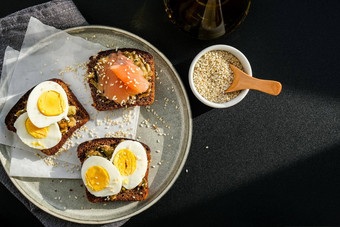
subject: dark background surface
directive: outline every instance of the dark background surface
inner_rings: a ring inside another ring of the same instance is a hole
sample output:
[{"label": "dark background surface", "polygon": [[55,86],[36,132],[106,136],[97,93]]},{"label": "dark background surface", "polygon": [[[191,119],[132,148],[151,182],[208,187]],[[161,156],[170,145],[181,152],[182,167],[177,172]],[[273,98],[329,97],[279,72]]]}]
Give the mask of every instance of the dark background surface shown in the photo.
[{"label": "dark background surface", "polygon": [[[208,225],[241,226],[283,226],[340,225],[340,82],[339,75],[340,43],[340,1],[334,0],[321,1],[267,0],[252,1],[250,11],[244,23],[234,32],[218,39],[207,41],[198,40],[181,31],[168,21],[162,1],[153,0],[137,1],[80,1],[73,1],[90,24],[107,25],[123,29],[142,37],[151,43],[167,56],[178,72],[186,88],[191,103],[193,122],[193,133],[191,149],[187,161],[181,174],[171,189],[152,207],[131,219],[123,226],[167,226]],[[188,85],[187,75],[190,64],[195,55],[204,48],[214,44],[226,44],[236,47],[244,53],[250,62],[255,77],[280,81],[283,86],[282,93],[276,97],[251,90],[244,100],[236,106],[226,109],[212,109],[202,104],[195,99]],[[1,202],[0,223],[21,223],[39,225],[39,221],[5,188],[1,185]],[[44,1],[26,1],[12,0],[0,8],[0,17]]]}]

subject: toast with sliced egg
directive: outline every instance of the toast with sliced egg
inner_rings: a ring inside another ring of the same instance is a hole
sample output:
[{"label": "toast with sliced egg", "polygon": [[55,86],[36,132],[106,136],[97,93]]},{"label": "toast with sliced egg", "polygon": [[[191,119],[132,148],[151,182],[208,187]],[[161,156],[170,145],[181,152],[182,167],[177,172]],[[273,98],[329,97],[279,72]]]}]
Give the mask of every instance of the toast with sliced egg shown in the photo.
[{"label": "toast with sliced egg", "polygon": [[31,147],[39,150],[48,155],[54,155],[72,135],[74,131],[86,123],[89,119],[89,115],[66,83],[59,79],[50,79],[52,80],[45,81],[37,85],[25,93],[12,108],[7,115],[5,119],[5,123],[8,129],[18,135],[22,142]]},{"label": "toast with sliced egg", "polygon": [[82,165],[81,170],[81,176],[86,189],[86,194],[89,201],[94,203],[120,200],[127,201],[140,201],[146,199],[148,194],[148,181],[149,165],[151,158],[151,150],[147,145],[136,140],[124,138],[101,138],[81,143],[77,149],[79,159]]},{"label": "toast with sliced egg", "polygon": [[141,50],[129,48],[124,48],[120,49],[113,49],[99,52],[98,54],[89,58],[88,69],[88,82],[90,87],[93,100],[93,106],[100,111],[111,110],[124,107],[148,105],[150,105],[154,102],[155,94],[155,69],[153,56],[149,53]]}]

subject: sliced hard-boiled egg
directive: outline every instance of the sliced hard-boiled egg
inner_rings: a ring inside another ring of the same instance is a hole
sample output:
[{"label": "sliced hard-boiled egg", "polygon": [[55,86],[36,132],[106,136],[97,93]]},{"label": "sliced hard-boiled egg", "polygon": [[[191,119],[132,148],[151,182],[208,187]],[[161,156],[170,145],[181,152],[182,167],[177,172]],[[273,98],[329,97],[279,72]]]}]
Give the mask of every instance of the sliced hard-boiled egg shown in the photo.
[{"label": "sliced hard-boiled egg", "polygon": [[114,195],[120,192],[122,186],[122,182],[120,174],[116,167],[107,159],[99,156],[91,156],[85,160],[82,166],[81,171],[81,176],[84,183],[89,192],[94,195],[98,197],[103,197],[107,196]]},{"label": "sliced hard-boiled egg", "polygon": [[114,151],[112,156],[111,161],[117,168],[122,176],[122,186],[127,189],[131,189],[134,188],[140,184],[146,173],[148,163],[145,149],[143,145],[137,141],[125,140],[117,145]]},{"label": "sliced hard-boiled egg", "polygon": [[46,127],[40,128],[36,127],[31,121],[28,117],[28,113],[22,113],[15,122],[14,125],[17,134],[22,141],[22,142],[31,147],[37,149],[48,149],[57,145],[60,141],[62,137],[58,124],[54,123]]},{"label": "sliced hard-boiled egg", "polygon": [[59,121],[65,117],[67,120],[67,115],[69,107],[67,96],[65,91],[58,83],[51,81],[46,81],[37,85],[31,92],[28,98],[27,105],[27,112],[30,119],[35,126],[42,128],[50,125]]}]

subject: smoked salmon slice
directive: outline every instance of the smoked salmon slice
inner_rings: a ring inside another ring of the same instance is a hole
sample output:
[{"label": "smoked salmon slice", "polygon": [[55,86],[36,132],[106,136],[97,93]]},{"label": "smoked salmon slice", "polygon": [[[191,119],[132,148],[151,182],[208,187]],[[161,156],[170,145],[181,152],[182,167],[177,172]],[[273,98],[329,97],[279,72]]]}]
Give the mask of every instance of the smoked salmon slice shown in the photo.
[{"label": "smoked salmon slice", "polygon": [[134,64],[132,60],[124,56],[122,53],[118,52],[118,54],[115,53],[110,55],[107,61],[103,61],[103,65],[99,67],[98,74],[98,88],[102,93],[106,97],[118,103],[126,102],[130,96],[145,92],[149,89],[149,82],[144,78],[142,69]]}]

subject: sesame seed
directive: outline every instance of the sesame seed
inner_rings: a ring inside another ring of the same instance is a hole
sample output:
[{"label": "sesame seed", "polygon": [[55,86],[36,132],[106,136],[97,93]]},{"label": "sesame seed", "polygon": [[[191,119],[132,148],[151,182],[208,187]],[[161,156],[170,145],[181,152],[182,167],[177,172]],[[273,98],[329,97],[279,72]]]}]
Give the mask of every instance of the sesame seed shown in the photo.
[{"label": "sesame seed", "polygon": [[230,68],[229,63],[234,65],[242,70],[243,70],[242,64],[240,62],[236,57],[227,51],[216,50],[214,51],[210,51],[203,55],[197,62],[195,66],[193,75],[194,85],[197,90],[202,96],[208,100],[216,103],[220,103],[227,102],[233,99],[239,95],[240,91],[233,92],[229,93],[225,93],[233,81],[233,72]]}]

